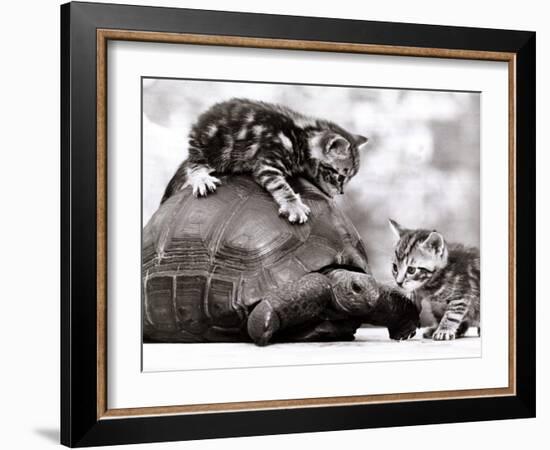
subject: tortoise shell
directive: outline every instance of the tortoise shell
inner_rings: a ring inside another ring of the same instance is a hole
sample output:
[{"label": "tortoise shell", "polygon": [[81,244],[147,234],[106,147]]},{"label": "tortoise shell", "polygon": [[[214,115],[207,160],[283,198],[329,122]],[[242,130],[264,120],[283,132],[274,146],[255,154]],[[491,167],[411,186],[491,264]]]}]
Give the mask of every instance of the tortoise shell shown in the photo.
[{"label": "tortoise shell", "polygon": [[311,209],[310,219],[303,225],[290,224],[286,219],[278,215],[278,206],[270,195],[249,177],[235,176],[223,180],[216,192],[202,198],[194,198],[189,187],[178,192],[161,205],[144,228],[142,254],[144,340],[149,341],[176,342],[192,342],[238,340],[246,337],[246,321],[249,312],[267,291],[297,280],[306,274],[336,264],[353,266],[362,271],[369,271],[365,248],[356,230],[343,212],[313,185],[303,179],[292,180],[291,185]]}]

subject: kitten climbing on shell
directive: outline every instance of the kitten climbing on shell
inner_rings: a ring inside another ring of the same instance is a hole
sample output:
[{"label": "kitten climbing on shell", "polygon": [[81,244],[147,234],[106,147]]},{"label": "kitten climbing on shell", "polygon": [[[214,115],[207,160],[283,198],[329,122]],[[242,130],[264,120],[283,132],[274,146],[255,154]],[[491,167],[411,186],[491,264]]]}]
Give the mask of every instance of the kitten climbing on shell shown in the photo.
[{"label": "kitten climbing on shell", "polygon": [[255,181],[270,193],[279,207],[279,213],[293,223],[306,223],[311,210],[287,182],[288,178],[295,176],[305,176],[330,197],[344,193],[344,188],[359,169],[360,151],[367,142],[367,138],[353,134],[330,121],[308,117],[281,105],[245,99],[234,99],[214,105],[200,116],[189,134],[189,156],[180,166],[166,188],[161,204],[173,194],[190,185],[195,196],[205,196],[214,191],[221,182],[215,175],[250,173]]}]

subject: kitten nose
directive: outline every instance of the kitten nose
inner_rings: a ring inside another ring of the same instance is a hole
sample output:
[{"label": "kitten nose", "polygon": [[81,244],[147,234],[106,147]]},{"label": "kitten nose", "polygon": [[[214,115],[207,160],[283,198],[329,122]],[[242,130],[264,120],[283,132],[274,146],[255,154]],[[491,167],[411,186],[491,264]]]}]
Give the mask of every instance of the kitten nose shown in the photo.
[{"label": "kitten nose", "polygon": [[396,282],[399,287],[402,287],[403,285],[403,281],[398,281]]}]

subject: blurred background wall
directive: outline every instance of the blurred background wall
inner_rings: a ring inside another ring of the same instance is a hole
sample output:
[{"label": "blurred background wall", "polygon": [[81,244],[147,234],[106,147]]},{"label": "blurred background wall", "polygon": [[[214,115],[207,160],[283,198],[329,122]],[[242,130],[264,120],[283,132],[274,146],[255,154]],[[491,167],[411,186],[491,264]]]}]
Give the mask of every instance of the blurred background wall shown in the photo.
[{"label": "blurred background wall", "polygon": [[284,104],[302,113],[334,121],[350,131],[370,137],[364,152],[360,171],[348,186],[345,195],[337,198],[364,239],[374,274],[381,281],[391,281],[390,263],[394,239],[387,225],[388,218],[392,218],[407,227],[422,227],[439,230],[450,241],[479,246],[480,216],[480,94],[476,93],[367,88],[330,87],[247,83],[151,79],[143,79],[143,225],[147,222],[158,206],[165,187],[178,166],[187,156],[187,134],[198,115],[214,103],[238,96]]}]

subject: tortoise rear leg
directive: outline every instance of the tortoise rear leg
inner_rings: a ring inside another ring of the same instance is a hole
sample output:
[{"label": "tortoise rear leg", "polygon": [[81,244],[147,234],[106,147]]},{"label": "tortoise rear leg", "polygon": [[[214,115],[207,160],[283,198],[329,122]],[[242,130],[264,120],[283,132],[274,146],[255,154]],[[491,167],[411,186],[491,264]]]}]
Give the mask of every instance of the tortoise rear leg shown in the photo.
[{"label": "tortoise rear leg", "polygon": [[331,302],[332,290],[329,279],[324,275],[317,273],[304,275],[300,280],[269,293],[257,304],[248,317],[247,327],[250,338],[258,345],[266,345],[272,341],[275,335],[279,334],[288,329],[294,329],[298,326],[307,323],[319,323],[323,313]]}]

